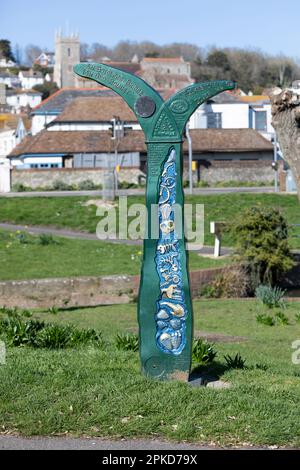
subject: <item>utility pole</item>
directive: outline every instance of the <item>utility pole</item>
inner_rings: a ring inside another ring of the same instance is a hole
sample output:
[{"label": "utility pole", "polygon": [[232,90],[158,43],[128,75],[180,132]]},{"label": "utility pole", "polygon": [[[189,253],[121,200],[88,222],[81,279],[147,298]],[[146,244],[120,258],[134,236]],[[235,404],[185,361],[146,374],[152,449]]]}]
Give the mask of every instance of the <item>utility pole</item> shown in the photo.
[{"label": "utility pole", "polygon": [[187,122],[186,127],[186,135],[188,143],[188,148],[189,166],[189,194],[193,195],[193,184],[192,165],[192,141],[189,130],[189,122]]}]

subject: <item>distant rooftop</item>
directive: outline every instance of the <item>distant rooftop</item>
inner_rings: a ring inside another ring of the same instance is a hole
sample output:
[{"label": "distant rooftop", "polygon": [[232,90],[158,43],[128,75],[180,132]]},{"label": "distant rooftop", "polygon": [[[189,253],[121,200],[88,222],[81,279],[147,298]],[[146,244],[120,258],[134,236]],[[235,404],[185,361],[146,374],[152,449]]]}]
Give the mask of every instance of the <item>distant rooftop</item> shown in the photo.
[{"label": "distant rooftop", "polygon": [[240,101],[251,104],[259,102],[268,102],[270,101],[270,97],[266,95],[248,95],[246,96],[242,96],[238,99],[240,99]]},{"label": "distant rooftop", "polygon": [[225,91],[221,93],[208,100],[209,102],[213,102],[219,104],[241,103],[242,101],[240,96],[236,96],[231,93],[227,91]]},{"label": "distant rooftop", "polygon": [[[26,155],[41,154],[64,154],[85,153],[114,153],[114,145],[109,131],[50,131],[44,130],[33,136],[28,136],[18,145],[10,153],[9,157],[18,157]],[[194,129],[190,131],[191,133],[194,153],[239,152],[258,152],[262,151],[273,152],[273,145],[256,131],[252,129]],[[138,130],[132,130],[120,140],[119,148],[119,152],[146,152],[145,138],[143,132]],[[183,147],[186,154],[188,147],[186,140]]]},{"label": "distant rooftop", "polygon": [[63,88],[59,90],[53,94],[43,101],[37,106],[32,110],[32,114],[60,114],[70,102],[77,98],[91,97],[110,96],[117,96],[114,92],[104,87],[98,87],[92,88]]},{"label": "distant rooftop", "polygon": [[154,58],[148,57],[146,57],[141,60],[144,62],[154,62],[152,63],[159,62],[166,62],[170,63],[173,62],[177,63],[181,63],[185,62],[183,58],[181,57],[158,57]]},{"label": "distant rooftop", "polygon": [[121,97],[114,95],[116,96],[92,96],[75,98],[75,99],[66,105],[64,110],[55,120],[50,123],[50,126],[57,122],[71,122],[75,123],[82,122],[107,122],[117,115],[121,120],[129,122],[137,122],[137,118],[133,112]]}]

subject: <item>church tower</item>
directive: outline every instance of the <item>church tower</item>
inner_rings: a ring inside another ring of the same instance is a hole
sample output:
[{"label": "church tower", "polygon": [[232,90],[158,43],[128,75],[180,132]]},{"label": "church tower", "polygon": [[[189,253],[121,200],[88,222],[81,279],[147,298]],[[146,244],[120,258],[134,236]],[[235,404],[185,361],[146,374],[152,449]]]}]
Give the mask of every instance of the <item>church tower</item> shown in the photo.
[{"label": "church tower", "polygon": [[65,36],[60,32],[55,35],[55,57],[54,76],[54,80],[59,88],[66,87],[72,87],[76,86],[76,79],[75,75],[73,71],[73,66],[80,62],[80,41],[79,34],[70,34],[69,36]]}]

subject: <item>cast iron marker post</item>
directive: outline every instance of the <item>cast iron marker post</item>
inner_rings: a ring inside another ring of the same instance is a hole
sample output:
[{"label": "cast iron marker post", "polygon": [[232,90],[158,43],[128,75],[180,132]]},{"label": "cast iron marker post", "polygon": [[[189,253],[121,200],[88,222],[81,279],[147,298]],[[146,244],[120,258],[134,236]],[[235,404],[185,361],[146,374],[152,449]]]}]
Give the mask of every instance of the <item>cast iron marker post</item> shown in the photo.
[{"label": "cast iron marker post", "polygon": [[[147,177],[146,196],[148,237],[145,238],[138,306],[138,314],[141,364],[143,372],[149,376],[162,379],[171,379],[188,380],[190,370],[193,333],[193,316],[184,235],[184,230],[183,213],[179,224],[175,228],[175,204],[183,208],[184,197],[182,182],[183,159],[182,148],[183,134],[187,121],[197,108],[208,99],[223,91],[235,89],[235,83],[231,81],[213,81],[193,84],[178,92],[165,101],[156,91],[140,78],[105,64],[89,63],[82,63],[75,66],[74,70],[79,76],[90,79],[110,88],[122,97],[135,114],[144,132],[147,146]],[[156,205],[157,236],[151,238],[153,206]]]}]

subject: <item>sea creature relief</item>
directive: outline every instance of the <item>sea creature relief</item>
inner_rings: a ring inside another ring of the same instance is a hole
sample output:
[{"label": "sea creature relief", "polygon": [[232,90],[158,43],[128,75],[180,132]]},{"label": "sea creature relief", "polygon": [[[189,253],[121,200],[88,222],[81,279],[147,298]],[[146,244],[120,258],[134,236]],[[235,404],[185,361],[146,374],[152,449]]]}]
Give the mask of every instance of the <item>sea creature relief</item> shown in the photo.
[{"label": "sea creature relief", "polygon": [[176,151],[172,149],[166,162],[165,162],[160,181],[158,206],[159,208],[159,240],[158,240],[155,260],[157,272],[160,280],[160,296],[157,302],[157,310],[155,315],[156,325],[157,326],[156,337],[157,346],[164,352],[170,354],[179,355],[182,351],[186,343],[186,324],[187,310],[185,302],[182,277],[182,273],[180,265],[180,254],[178,246],[178,239],[176,233],[174,210],[174,205],[176,201],[176,179],[177,175],[176,166]]}]

